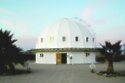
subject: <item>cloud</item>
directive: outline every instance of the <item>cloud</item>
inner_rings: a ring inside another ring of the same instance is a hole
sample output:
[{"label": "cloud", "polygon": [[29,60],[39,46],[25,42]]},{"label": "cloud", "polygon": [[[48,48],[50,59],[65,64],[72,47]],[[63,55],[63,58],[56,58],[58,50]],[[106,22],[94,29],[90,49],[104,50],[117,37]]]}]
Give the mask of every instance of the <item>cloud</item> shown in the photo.
[{"label": "cloud", "polygon": [[98,42],[103,43],[106,41],[110,41],[114,43],[115,42],[119,40],[122,40],[122,43],[125,43],[125,36],[124,38],[125,33],[124,30],[125,26],[115,26],[117,27],[113,27],[101,33],[97,33],[97,42],[100,43]]},{"label": "cloud", "polygon": [[0,19],[0,21],[1,27],[0,28],[5,28],[8,30],[11,30],[15,32],[16,33],[22,33],[23,31],[23,35],[24,34],[28,32],[28,26],[24,23],[20,21],[21,22],[17,21],[13,21],[8,19]]},{"label": "cloud", "polygon": [[[13,34],[14,32],[14,38],[18,40],[15,44],[20,47],[24,50],[29,50],[27,49],[35,48],[36,38],[31,36],[29,36],[30,32],[30,28],[28,24],[27,24],[23,21],[21,19],[17,14],[11,11],[4,8],[0,8],[0,12],[1,16],[0,21],[0,28],[2,28],[4,30],[10,30]],[[10,18],[5,18],[6,16]]]},{"label": "cloud", "polygon": [[95,11],[94,8],[85,8],[84,12],[83,13],[83,18],[88,19],[92,18],[92,16],[93,16]]},{"label": "cloud", "polygon": [[109,20],[109,18],[104,18],[106,17],[99,19],[94,21],[94,24],[99,26],[100,25],[106,24]]},{"label": "cloud", "polygon": [[[14,33],[18,32],[19,33],[23,32],[23,34],[28,32],[28,28],[29,26],[25,23],[22,21],[21,20],[19,16],[17,15],[19,14],[14,13],[14,12],[9,10],[5,8],[0,8],[0,12],[1,16],[0,21],[0,28],[3,28],[9,30],[14,31]],[[9,18],[5,18],[8,17],[9,16]],[[19,21],[19,19],[20,19],[20,20]]]},{"label": "cloud", "polygon": [[23,36],[25,37],[19,37],[17,42],[15,44],[20,47],[24,50],[27,50],[34,49],[36,44],[37,38],[38,37],[27,36]]},{"label": "cloud", "polygon": [[100,26],[104,26],[108,23],[110,23],[115,20],[116,16],[106,16],[102,17],[98,19],[92,20],[92,22],[93,20],[92,25],[96,26],[97,29],[97,25],[99,28]]},{"label": "cloud", "polygon": [[18,40],[15,44],[20,47],[24,50],[29,50],[27,49],[35,48],[36,40],[37,37],[33,37],[28,34],[32,34],[30,32],[29,26],[27,26],[24,22],[14,21],[2,19],[0,19],[0,26],[1,24],[0,28],[3,28],[5,30],[10,30],[13,34],[14,32],[14,38]]},{"label": "cloud", "polygon": [[89,2],[83,10],[82,15],[83,19],[84,19],[88,22],[90,23],[93,22],[94,18],[96,15],[97,14],[103,9],[104,6],[105,8],[107,0],[93,0]]},{"label": "cloud", "polygon": [[18,15],[13,12],[9,10],[4,8],[0,8],[0,13],[6,15],[12,16],[16,16]]}]

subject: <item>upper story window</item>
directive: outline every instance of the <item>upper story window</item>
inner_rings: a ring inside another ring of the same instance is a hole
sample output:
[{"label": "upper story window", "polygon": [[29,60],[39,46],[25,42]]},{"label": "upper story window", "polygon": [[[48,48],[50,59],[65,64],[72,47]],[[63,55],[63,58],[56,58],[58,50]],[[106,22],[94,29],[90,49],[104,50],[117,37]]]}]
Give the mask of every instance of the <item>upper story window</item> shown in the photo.
[{"label": "upper story window", "polygon": [[89,38],[87,37],[85,39],[87,43],[89,40]]},{"label": "upper story window", "polygon": [[75,39],[76,42],[79,41],[78,36],[76,36]]},{"label": "upper story window", "polygon": [[41,42],[43,42],[43,38],[41,38]]},{"label": "upper story window", "polygon": [[93,43],[95,40],[93,37],[92,39]]},{"label": "upper story window", "polygon": [[64,35],[62,38],[63,43],[64,42],[66,41],[66,37]]},{"label": "upper story window", "polygon": [[54,41],[54,37],[50,37],[49,41],[52,42]]}]

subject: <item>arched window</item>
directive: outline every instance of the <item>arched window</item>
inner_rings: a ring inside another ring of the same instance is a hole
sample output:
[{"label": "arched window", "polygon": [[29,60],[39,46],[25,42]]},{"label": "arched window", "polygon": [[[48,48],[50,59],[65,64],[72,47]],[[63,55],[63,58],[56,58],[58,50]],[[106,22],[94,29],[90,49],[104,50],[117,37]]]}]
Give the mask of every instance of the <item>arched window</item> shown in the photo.
[{"label": "arched window", "polygon": [[43,38],[41,38],[41,42],[43,42]]},{"label": "arched window", "polygon": [[89,40],[89,38],[87,37],[85,39],[87,43]]},{"label": "arched window", "polygon": [[64,42],[66,41],[66,37],[64,35],[62,38],[63,43]]},{"label": "arched window", "polygon": [[93,37],[92,39],[93,43],[95,40]]},{"label": "arched window", "polygon": [[49,40],[50,40],[50,44],[51,43],[54,41],[54,37],[51,36]]},{"label": "arched window", "polygon": [[75,38],[76,43],[77,42],[79,41],[79,40],[77,35]]}]

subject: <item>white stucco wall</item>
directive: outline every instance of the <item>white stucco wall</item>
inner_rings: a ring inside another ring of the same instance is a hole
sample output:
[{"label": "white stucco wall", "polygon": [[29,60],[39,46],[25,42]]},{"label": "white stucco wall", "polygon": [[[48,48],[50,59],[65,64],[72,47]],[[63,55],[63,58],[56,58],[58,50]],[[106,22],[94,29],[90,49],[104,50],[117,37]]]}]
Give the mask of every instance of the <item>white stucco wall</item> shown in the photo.
[{"label": "white stucco wall", "polygon": [[[44,49],[53,48],[95,48],[96,46],[95,42],[94,40],[93,42],[93,37],[95,41],[95,36],[95,35],[91,29],[90,31],[90,26],[87,25],[84,21],[80,19],[64,18],[45,28],[46,29],[42,31],[38,38],[37,44],[36,45],[36,49],[42,49],[46,48]],[[73,64],[88,63],[95,62],[95,54],[96,56],[95,52],[90,52],[90,55],[86,57],[86,53],[82,52],[65,52],[63,53],[67,53],[67,64],[70,64],[71,62],[69,55],[70,56],[74,57],[72,58],[72,62]],[[56,64],[56,52],[43,52],[44,56],[45,57],[40,57],[40,53],[36,53],[36,63],[51,64]],[[66,37],[66,40],[64,41],[61,39],[64,37]],[[78,41],[75,40],[75,37],[78,37]],[[88,37],[88,42],[86,41],[86,37]]]},{"label": "white stucco wall", "polygon": [[[47,64],[56,64],[56,57],[54,52],[47,52],[49,53],[45,52],[41,53],[43,52],[39,53],[36,53],[36,63]],[[43,54],[43,57],[40,56],[40,54]]]},{"label": "white stucco wall", "polygon": [[[76,20],[72,19],[65,18],[61,20],[45,28],[46,29],[42,31],[38,38],[38,40],[36,46],[37,49],[44,48],[95,48],[95,42],[93,42],[93,38],[95,38],[95,34],[90,30],[89,31],[90,27],[85,24],[85,23],[78,19],[74,19]],[[66,41],[64,41],[66,42],[62,41],[62,37],[64,36],[66,37]],[[78,41],[75,41],[75,37],[78,37]],[[86,42],[86,37],[88,37],[88,42]],[[43,38],[43,42],[41,42],[41,38]],[[51,39],[52,37],[52,41]]]},{"label": "white stucco wall", "polygon": [[[70,53],[72,57],[72,62],[71,60],[72,64],[76,64],[89,63],[95,63],[95,54],[96,56],[95,52],[90,52],[89,51],[90,55],[86,56],[86,52],[72,52]],[[69,63],[70,63],[70,62],[69,61]]]},{"label": "white stucco wall", "polygon": [[[96,56],[95,52],[88,52],[91,54],[89,55],[87,57],[85,52],[67,52],[67,60],[67,64],[77,64],[90,63],[95,63],[95,54]],[[42,52],[44,53],[40,52],[42,53],[37,53],[36,56],[36,63],[47,64],[56,64],[56,52]],[[43,54],[43,57],[40,57],[40,54]],[[69,58],[72,56],[72,59]],[[66,52],[62,52],[65,53],[66,53]]]}]

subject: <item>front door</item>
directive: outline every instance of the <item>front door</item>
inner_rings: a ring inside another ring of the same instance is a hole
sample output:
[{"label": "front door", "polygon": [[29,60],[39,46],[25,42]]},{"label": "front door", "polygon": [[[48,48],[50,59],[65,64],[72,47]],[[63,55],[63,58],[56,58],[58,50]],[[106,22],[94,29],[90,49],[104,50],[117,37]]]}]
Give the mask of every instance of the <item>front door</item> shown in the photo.
[{"label": "front door", "polygon": [[61,64],[62,60],[61,62],[61,53],[56,53],[56,64]]},{"label": "front door", "polygon": [[56,64],[66,64],[67,62],[67,53],[56,53]]}]

